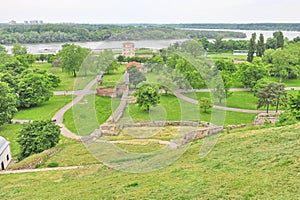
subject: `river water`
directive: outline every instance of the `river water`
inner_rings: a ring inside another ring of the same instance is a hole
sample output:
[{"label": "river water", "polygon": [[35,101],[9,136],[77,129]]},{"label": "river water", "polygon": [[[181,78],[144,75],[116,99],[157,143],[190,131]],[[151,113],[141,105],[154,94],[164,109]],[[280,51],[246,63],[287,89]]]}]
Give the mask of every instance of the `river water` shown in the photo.
[{"label": "river water", "polygon": [[[46,44],[25,44],[28,52],[32,54],[51,53],[55,54],[59,51],[64,43],[50,43]],[[75,42],[75,44],[84,47],[94,50],[113,49],[121,49],[123,41],[101,41],[97,42]],[[148,48],[156,50],[158,49],[165,48],[176,42],[181,42],[186,39],[182,39],[180,40],[149,40],[133,41],[136,48]],[[244,40],[249,40],[252,33],[256,32],[258,37],[260,33],[264,34],[265,38],[273,37],[273,31],[248,30],[237,30],[217,29],[189,29],[192,30],[206,30],[225,31],[229,31],[244,32],[247,36]],[[298,36],[300,36],[300,32],[288,31],[282,31],[285,37],[286,37],[290,40]],[[11,52],[12,46],[4,45],[10,54]],[[242,40],[239,38],[231,38],[237,40]]]}]

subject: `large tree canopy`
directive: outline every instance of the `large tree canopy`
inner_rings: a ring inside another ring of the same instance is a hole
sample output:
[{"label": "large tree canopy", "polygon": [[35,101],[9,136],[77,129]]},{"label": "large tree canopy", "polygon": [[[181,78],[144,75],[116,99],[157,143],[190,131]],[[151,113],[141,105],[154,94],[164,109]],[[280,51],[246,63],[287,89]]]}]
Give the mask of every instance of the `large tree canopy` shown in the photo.
[{"label": "large tree canopy", "polygon": [[53,94],[52,89],[52,87],[49,81],[45,75],[41,74],[30,73],[23,76],[19,79],[17,92],[19,96],[20,102],[20,107],[30,107],[38,105],[48,101]]},{"label": "large tree canopy", "polygon": [[50,121],[34,121],[34,122],[24,125],[24,126],[18,134],[18,142],[20,145],[21,150],[19,158],[22,159],[34,154],[39,153],[45,150],[49,149],[53,147],[59,142],[60,138],[60,127],[52,122]]},{"label": "large tree canopy", "polygon": [[61,50],[59,51],[58,56],[61,60],[62,61],[61,65],[63,70],[67,72],[73,73],[73,76],[76,77],[79,70],[84,60],[87,56],[89,54],[89,50],[85,48],[83,48],[77,45],[73,44],[65,44]]},{"label": "large tree canopy", "polygon": [[254,63],[244,62],[246,63],[241,63],[239,66],[238,74],[242,83],[245,88],[249,88],[253,89],[253,88],[259,80],[268,76],[268,71],[267,69],[260,60],[260,59],[256,60],[255,59]]},{"label": "large tree canopy", "polygon": [[16,105],[17,103],[17,97],[13,89],[10,89],[7,83],[3,82],[0,81],[0,126],[5,123],[12,119],[14,115],[17,111]]},{"label": "large tree canopy", "polygon": [[160,101],[159,87],[157,85],[148,83],[144,83],[146,84],[142,84],[137,90],[135,94],[137,101],[138,106],[142,108],[143,110],[148,111],[150,110],[150,106],[154,106],[158,104]]}]

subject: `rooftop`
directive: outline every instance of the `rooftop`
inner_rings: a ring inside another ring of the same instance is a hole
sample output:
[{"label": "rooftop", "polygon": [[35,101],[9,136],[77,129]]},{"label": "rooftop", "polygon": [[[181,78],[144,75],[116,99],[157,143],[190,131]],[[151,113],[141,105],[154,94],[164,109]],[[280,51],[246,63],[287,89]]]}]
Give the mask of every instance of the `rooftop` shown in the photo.
[{"label": "rooftop", "polygon": [[9,142],[7,140],[0,136],[0,156],[1,154],[4,150],[9,144]]}]

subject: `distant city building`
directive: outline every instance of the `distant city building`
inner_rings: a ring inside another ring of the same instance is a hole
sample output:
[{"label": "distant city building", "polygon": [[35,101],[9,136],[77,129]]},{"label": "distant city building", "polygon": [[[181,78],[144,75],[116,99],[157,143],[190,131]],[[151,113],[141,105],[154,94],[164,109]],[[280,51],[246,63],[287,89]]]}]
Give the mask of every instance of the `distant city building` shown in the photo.
[{"label": "distant city building", "polygon": [[16,25],[17,24],[16,21],[12,20],[8,23],[11,25]]},{"label": "distant city building", "polygon": [[24,21],[24,24],[27,25],[39,25],[43,24],[43,21],[41,20],[33,20],[29,21]]},{"label": "distant city building", "polygon": [[135,46],[133,42],[125,42],[123,43],[122,54],[125,58],[130,57],[134,57],[135,55]]},{"label": "distant city building", "polygon": [[11,161],[12,158],[11,157],[10,143],[2,137],[0,135],[0,171],[3,170],[5,170],[8,166]]}]

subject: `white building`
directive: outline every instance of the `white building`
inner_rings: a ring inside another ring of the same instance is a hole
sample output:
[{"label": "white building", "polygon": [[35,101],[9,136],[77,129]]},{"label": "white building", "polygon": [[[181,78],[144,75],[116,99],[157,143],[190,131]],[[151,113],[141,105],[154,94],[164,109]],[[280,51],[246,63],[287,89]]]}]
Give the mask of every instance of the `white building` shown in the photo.
[{"label": "white building", "polygon": [[8,166],[11,160],[11,156],[10,143],[2,137],[0,135],[0,170],[5,170]]}]

